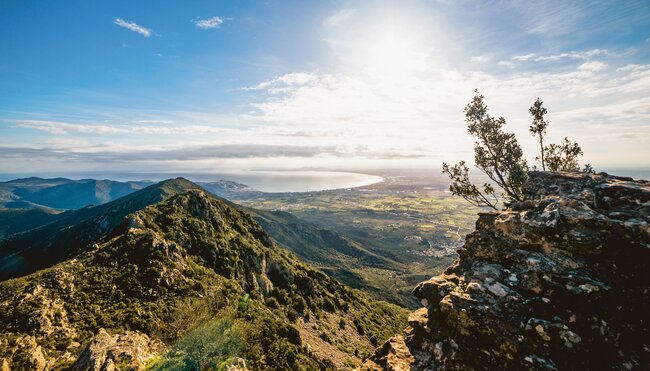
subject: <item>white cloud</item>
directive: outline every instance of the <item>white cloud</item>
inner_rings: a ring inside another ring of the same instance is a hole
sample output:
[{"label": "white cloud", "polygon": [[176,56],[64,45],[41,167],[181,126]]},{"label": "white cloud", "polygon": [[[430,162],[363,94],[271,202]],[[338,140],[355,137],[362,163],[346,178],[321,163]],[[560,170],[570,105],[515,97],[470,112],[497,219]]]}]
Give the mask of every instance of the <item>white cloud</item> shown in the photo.
[{"label": "white cloud", "polygon": [[490,55],[484,54],[483,55],[473,56],[472,56],[470,60],[475,63],[485,63],[489,61],[490,61],[491,57]]},{"label": "white cloud", "polygon": [[120,18],[116,18],[114,21],[115,24],[119,26],[140,34],[146,37],[150,37],[152,33],[152,30],[139,25],[137,23],[133,22],[126,21]]},{"label": "white cloud", "polygon": [[225,18],[219,16],[215,16],[210,18],[193,20],[192,22],[194,23],[197,28],[204,30],[219,28],[224,22]]},{"label": "white cloud", "polygon": [[114,134],[128,131],[124,129],[125,128],[103,125],[98,125],[76,124],[52,121],[34,120],[16,120],[15,122],[17,127],[39,130],[47,132],[51,134],[60,135],[72,133],[91,134]]},{"label": "white cloud", "polygon": [[521,61],[527,61],[533,59],[536,55],[533,53],[528,53],[530,54],[520,55],[519,55],[512,57],[512,60]]},{"label": "white cloud", "polygon": [[[556,72],[531,72],[500,75],[475,71],[462,71],[430,67],[423,76],[403,76],[400,80],[387,79],[383,76],[370,76],[343,73],[329,74],[307,73],[296,79],[296,74],[282,76],[260,84],[256,88],[270,93],[255,105],[258,111],[252,118],[272,127],[307,131],[324,127],[341,134],[345,140],[339,142],[350,148],[366,144],[369,151],[378,153],[396,151],[406,153],[415,148],[421,148],[419,155],[428,158],[446,156],[452,159],[465,158],[471,159],[471,139],[466,135],[462,110],[469,100],[473,89],[477,88],[485,95],[492,114],[506,117],[509,123],[506,129],[515,132],[532,160],[536,149],[535,144],[527,129],[530,119],[527,109],[538,96],[544,100],[550,112],[549,118],[552,123],[549,136],[554,141],[566,135],[582,144],[585,151],[585,160],[600,164],[638,164],[641,158],[650,158],[650,150],[638,142],[624,137],[612,138],[611,131],[650,137],[650,104],[645,97],[650,96],[650,64],[609,69],[605,63],[593,61]],[[322,136],[313,140],[322,144],[331,140]],[[603,140],[609,143],[606,152],[602,146]]]},{"label": "white cloud", "polygon": [[314,81],[316,78],[315,74],[299,72],[300,73],[289,73],[278,77],[272,80],[262,82],[254,86],[241,88],[241,90],[263,90],[269,93],[280,93],[288,91],[290,87],[294,86],[305,85]]},{"label": "white cloud", "polygon": [[547,62],[553,62],[563,60],[587,60],[596,56],[620,56],[628,54],[630,52],[622,53],[614,53],[606,49],[590,49],[592,50],[578,51],[572,51],[549,55],[538,55],[534,53],[513,56],[510,60],[522,62],[524,61]]},{"label": "white cloud", "polygon": [[591,49],[593,50],[579,51],[581,52],[575,51],[545,56],[538,56],[534,61],[556,61],[564,59],[588,59],[595,56],[603,56],[612,55],[612,53],[605,49]]},{"label": "white cloud", "polygon": [[77,133],[82,134],[104,135],[134,133],[161,135],[180,135],[222,134],[234,131],[230,129],[207,125],[188,124],[172,126],[170,121],[160,120],[140,120],[133,124],[114,124],[110,125],[100,124],[84,124],[54,121],[34,120],[7,120],[17,127],[43,131],[55,135],[64,135]]},{"label": "white cloud", "polygon": [[323,21],[323,25],[329,28],[336,27],[350,18],[356,13],[355,9],[344,8],[338,11],[332,15],[328,17]]},{"label": "white cloud", "polygon": [[607,68],[607,64],[604,63],[599,61],[590,61],[592,62],[588,62],[581,64],[578,68],[579,70],[595,72],[603,71]]}]

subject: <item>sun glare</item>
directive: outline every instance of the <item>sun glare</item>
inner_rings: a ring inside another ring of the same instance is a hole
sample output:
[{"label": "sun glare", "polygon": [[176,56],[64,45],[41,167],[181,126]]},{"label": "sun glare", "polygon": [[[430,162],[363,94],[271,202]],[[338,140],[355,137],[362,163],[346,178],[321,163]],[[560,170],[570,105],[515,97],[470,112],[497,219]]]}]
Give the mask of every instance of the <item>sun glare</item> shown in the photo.
[{"label": "sun glare", "polygon": [[418,73],[423,71],[431,61],[429,53],[431,40],[426,40],[423,32],[414,25],[410,25],[403,20],[393,18],[389,19],[377,20],[372,24],[366,25],[354,41],[352,51],[357,70],[362,73],[370,76],[374,79],[393,83],[415,78]]}]

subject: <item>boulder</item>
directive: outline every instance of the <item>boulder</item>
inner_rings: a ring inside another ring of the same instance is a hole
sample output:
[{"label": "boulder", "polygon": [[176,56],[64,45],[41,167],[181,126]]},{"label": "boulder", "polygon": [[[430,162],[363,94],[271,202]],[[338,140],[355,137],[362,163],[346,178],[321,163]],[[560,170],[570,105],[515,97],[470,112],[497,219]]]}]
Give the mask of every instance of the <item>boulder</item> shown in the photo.
[{"label": "boulder", "polygon": [[100,329],[97,334],[90,342],[73,365],[72,369],[76,371],[88,370],[99,371],[109,371],[118,369],[144,370],[147,361],[160,353],[164,350],[164,346],[160,342],[150,339],[147,335],[137,332],[127,331],[121,334],[111,335],[103,329]]}]

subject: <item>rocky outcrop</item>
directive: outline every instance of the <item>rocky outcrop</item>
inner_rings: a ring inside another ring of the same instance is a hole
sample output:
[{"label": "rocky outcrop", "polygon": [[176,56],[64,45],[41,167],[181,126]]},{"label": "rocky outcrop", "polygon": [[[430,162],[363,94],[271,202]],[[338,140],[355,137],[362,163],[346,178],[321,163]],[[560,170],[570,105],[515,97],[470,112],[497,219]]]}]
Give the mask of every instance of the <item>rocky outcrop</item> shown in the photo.
[{"label": "rocky outcrop", "polygon": [[153,341],[146,335],[141,333],[128,331],[122,334],[112,336],[102,328],[97,334],[81,354],[71,369],[75,370],[109,371],[118,369],[143,370],[148,360],[161,353],[164,348],[163,344],[157,341]]},{"label": "rocky outcrop", "polygon": [[[0,351],[3,355],[0,358],[0,370],[25,369],[36,370],[40,371],[49,370],[54,363],[55,360],[48,357],[41,346],[37,342],[34,336],[24,335],[15,338],[5,342],[5,344],[0,344]],[[20,364],[20,368],[15,366]]]},{"label": "rocky outcrop", "polygon": [[364,363],[363,369],[415,370],[504,369],[648,369],[650,365],[650,335],[648,331],[650,280],[650,182],[599,174],[533,172],[524,188],[526,199],[500,212],[480,213],[475,232],[469,234],[456,262],[442,274],[418,285],[414,291],[424,307],[412,314],[404,334],[391,339]]}]

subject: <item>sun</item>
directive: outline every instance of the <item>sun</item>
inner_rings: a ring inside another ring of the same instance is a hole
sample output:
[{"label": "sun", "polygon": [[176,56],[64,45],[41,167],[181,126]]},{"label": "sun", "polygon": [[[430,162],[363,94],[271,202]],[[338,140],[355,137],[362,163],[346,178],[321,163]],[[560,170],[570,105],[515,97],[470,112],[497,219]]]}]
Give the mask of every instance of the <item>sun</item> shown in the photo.
[{"label": "sun", "polygon": [[384,80],[393,82],[405,79],[412,78],[426,69],[430,59],[427,42],[423,40],[416,30],[404,24],[395,24],[395,22],[369,25],[363,36],[355,40],[353,51],[358,71],[379,80]]}]

